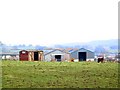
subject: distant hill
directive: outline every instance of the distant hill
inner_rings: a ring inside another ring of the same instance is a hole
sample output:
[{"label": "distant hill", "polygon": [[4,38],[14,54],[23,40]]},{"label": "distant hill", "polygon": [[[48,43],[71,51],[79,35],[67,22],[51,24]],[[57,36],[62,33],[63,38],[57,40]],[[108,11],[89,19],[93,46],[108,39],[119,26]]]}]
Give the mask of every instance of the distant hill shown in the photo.
[{"label": "distant hill", "polygon": [[65,48],[85,48],[96,52],[100,51],[98,52],[106,52],[117,53],[118,51],[118,39],[113,39],[109,40],[98,40],[84,43],[77,42],[73,43],[69,43],[56,45],[55,44],[54,48],[60,48],[58,47]]},{"label": "distant hill", "polygon": [[38,45],[34,46],[30,44],[31,45],[16,45],[12,46],[6,45],[1,42],[0,43],[0,51],[3,52],[16,52],[16,51],[18,52],[19,50],[26,49],[24,50],[31,49],[42,50],[46,48],[60,48],[64,49],[69,48],[79,48],[77,49],[81,48],[85,48],[93,51],[97,53],[107,53],[105,52],[113,53],[117,53],[118,51],[118,39],[112,39],[110,40],[98,40],[84,43],[78,42],[71,43],[61,44],[58,45],[58,44],[55,45],[50,47]]},{"label": "distant hill", "polygon": [[53,47],[69,47],[82,46],[86,45],[97,46],[114,46],[118,45],[118,39],[114,39],[110,40],[98,40],[84,43],[77,42],[71,43],[61,44],[57,45],[57,44]]},{"label": "distant hill", "polygon": [[110,40],[102,40],[94,41],[87,43],[90,45],[99,46],[97,45],[106,46],[113,46],[118,45],[118,40],[117,39],[114,39]]}]

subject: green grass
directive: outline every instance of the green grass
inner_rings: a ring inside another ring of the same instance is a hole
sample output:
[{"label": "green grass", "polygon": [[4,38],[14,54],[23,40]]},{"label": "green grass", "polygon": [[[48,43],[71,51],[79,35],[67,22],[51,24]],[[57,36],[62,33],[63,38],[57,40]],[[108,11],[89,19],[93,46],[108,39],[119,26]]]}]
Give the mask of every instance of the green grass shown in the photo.
[{"label": "green grass", "polygon": [[88,62],[34,62],[24,61],[26,62],[18,61],[3,61],[2,64],[2,87],[5,88],[118,88],[118,63],[107,62],[107,63]]}]

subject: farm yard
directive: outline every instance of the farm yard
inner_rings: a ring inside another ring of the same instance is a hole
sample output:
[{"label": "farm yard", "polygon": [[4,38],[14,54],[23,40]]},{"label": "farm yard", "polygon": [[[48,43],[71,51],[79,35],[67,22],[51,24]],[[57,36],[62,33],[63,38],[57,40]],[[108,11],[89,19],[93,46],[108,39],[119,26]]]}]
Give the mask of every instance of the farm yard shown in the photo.
[{"label": "farm yard", "polygon": [[2,61],[2,87],[5,88],[118,88],[118,63],[108,62],[104,63],[90,62],[42,62],[36,61],[32,62],[28,61]]}]

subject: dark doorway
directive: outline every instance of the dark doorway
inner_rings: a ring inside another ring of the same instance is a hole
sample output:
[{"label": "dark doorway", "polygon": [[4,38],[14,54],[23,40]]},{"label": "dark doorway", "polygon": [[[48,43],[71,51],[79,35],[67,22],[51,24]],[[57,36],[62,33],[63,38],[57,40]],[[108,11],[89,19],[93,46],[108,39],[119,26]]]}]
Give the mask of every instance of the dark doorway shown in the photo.
[{"label": "dark doorway", "polygon": [[38,52],[34,52],[34,61],[38,61]]},{"label": "dark doorway", "polygon": [[79,61],[86,61],[86,52],[78,52],[78,57]]},{"label": "dark doorway", "polygon": [[57,61],[61,61],[61,55],[55,55],[55,59],[57,59]]}]

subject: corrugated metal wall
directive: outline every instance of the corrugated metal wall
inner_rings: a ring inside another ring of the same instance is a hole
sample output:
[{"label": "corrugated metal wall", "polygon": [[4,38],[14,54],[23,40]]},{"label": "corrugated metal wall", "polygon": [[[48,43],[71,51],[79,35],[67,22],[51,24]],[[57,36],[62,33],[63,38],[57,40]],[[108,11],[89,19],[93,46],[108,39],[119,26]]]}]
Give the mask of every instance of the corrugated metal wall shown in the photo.
[{"label": "corrugated metal wall", "polygon": [[71,53],[71,57],[75,59],[78,59],[77,53],[78,55],[78,51],[78,50]]}]

